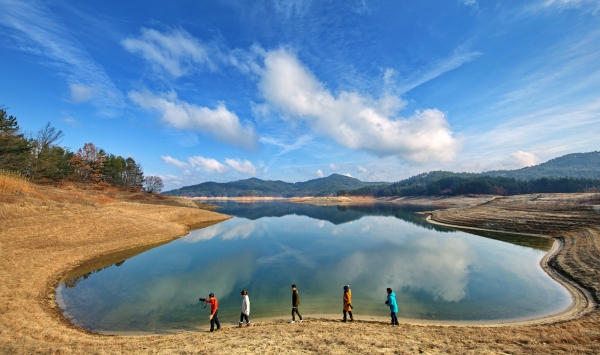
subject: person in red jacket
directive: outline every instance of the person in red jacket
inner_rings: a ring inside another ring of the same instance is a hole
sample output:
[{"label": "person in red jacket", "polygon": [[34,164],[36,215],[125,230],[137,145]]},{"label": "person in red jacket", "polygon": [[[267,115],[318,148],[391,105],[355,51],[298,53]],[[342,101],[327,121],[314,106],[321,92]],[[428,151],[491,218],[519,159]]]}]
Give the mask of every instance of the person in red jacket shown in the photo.
[{"label": "person in red jacket", "polygon": [[218,310],[218,300],[215,298],[213,293],[210,293],[208,299],[203,298],[199,298],[200,302],[205,302],[209,304],[210,304],[211,315],[209,316],[211,326],[210,331],[210,332],[214,332],[215,331],[214,327],[216,323],[217,328],[216,329],[217,331],[221,329],[220,323],[217,316]]}]

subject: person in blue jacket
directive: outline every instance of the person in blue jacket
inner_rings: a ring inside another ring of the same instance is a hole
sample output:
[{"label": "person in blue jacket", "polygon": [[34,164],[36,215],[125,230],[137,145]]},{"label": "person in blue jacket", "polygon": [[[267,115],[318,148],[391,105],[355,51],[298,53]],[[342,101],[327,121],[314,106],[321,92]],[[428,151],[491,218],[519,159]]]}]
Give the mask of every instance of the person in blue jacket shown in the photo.
[{"label": "person in blue jacket", "polygon": [[387,288],[387,299],[385,303],[385,304],[389,306],[391,313],[391,325],[399,325],[396,313],[398,312],[398,306],[396,300],[395,294],[392,290],[391,288]]}]

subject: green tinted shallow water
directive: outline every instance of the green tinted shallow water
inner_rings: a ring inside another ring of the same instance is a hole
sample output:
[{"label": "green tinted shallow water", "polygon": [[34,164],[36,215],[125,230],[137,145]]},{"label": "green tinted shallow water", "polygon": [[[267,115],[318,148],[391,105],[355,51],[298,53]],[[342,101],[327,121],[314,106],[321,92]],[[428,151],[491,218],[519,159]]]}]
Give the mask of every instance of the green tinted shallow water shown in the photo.
[{"label": "green tinted shallow water", "polygon": [[491,233],[480,236],[426,223],[424,216],[414,213],[428,208],[406,206],[380,205],[349,207],[303,205],[280,202],[252,203],[220,202],[220,212],[237,217],[191,233],[183,238],[98,270],[74,277],[59,285],[57,292],[65,313],[74,324],[93,331],[161,330],[201,326],[208,324],[208,309],[202,309],[197,299],[214,292],[220,303],[219,317],[222,323],[238,322],[241,309],[241,289],[247,289],[251,300],[251,319],[275,317],[288,319],[291,308],[291,283],[297,284],[301,297],[300,311],[305,317],[314,314],[341,314],[343,286],[350,283],[353,293],[354,314],[387,317],[390,311],[384,304],[386,287],[392,287],[397,295],[400,317],[433,320],[498,320],[539,317],[561,311],[571,304],[570,294],[540,268],[539,262],[553,242],[547,239]]}]

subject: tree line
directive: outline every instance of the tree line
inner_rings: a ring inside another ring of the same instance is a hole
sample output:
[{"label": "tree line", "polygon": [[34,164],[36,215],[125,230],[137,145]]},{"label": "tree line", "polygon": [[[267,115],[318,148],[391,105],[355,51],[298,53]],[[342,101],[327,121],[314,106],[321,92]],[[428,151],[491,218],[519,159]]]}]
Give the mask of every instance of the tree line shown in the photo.
[{"label": "tree line", "polygon": [[28,136],[21,131],[16,117],[9,115],[4,107],[0,107],[0,170],[6,170],[19,173],[37,183],[54,184],[59,184],[67,182],[73,183],[82,188],[103,189],[110,186],[118,186],[137,191],[160,192],[164,186],[160,177],[154,176],[144,176],[142,168],[131,156],[127,158],[109,153],[97,147],[92,143],[87,143],[75,152],[59,145],[64,136],[63,132],[47,124],[34,134]]},{"label": "tree line", "polygon": [[342,190],[338,191],[338,196],[373,196],[377,197],[396,196],[437,196],[441,195],[450,196],[466,194],[484,194],[511,195],[537,193],[570,193],[590,191],[597,191],[600,187],[600,179],[576,178],[571,177],[553,178],[542,178],[531,180],[519,180],[514,178],[504,177],[481,176],[465,173],[457,174],[448,172],[436,172],[432,173],[421,174],[391,185],[367,186],[356,190],[346,191]]}]

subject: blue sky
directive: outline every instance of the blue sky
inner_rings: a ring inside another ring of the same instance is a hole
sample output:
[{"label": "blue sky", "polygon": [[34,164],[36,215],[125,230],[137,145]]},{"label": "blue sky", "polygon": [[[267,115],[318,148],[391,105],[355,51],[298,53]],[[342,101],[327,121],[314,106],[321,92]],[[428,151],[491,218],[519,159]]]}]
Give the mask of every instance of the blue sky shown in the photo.
[{"label": "blue sky", "polygon": [[250,177],[295,182],[338,173],[369,181],[395,181],[429,170],[475,171],[521,168],[565,154],[600,149],[600,0],[485,1],[477,0],[413,1],[319,1],[315,0],[215,1],[28,1],[0,0],[0,77],[0,102],[18,119],[23,130],[33,133],[48,122],[65,132],[63,145],[75,151],[89,141],[113,154],[132,157],[143,166],[145,174],[162,176],[167,189],[208,181],[232,181]]}]

